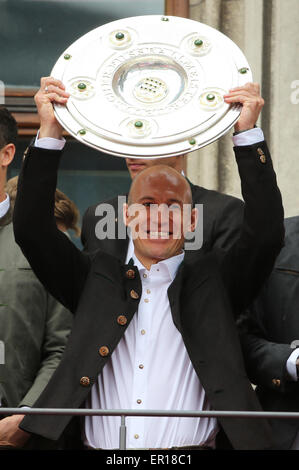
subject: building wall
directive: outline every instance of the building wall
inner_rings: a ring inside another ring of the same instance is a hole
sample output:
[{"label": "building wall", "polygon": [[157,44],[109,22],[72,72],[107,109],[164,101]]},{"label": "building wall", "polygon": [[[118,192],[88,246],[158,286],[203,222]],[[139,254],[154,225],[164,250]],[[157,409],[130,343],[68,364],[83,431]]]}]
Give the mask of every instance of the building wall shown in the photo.
[{"label": "building wall", "polygon": [[[299,40],[299,0],[190,0],[190,18],[207,24],[219,30],[231,38],[243,51],[252,69],[254,81],[260,83],[265,104],[259,124],[262,128],[271,151],[283,198],[286,216],[299,215],[299,157],[298,153],[299,127],[299,56],[298,52]],[[232,148],[231,131],[217,142],[190,154],[187,161],[187,172],[194,183],[240,197],[240,185]]]}]

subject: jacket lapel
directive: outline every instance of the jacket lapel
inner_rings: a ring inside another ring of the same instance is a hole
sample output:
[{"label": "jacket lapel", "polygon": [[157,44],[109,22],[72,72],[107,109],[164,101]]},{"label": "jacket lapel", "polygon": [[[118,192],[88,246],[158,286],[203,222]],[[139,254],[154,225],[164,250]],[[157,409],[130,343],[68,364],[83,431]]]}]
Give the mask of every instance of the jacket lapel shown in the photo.
[{"label": "jacket lapel", "polygon": [[183,279],[183,262],[179,267],[176,276],[174,280],[169,287],[167,291],[171,310],[173,320],[175,325],[177,329],[181,332],[181,328],[180,307],[180,297]]},{"label": "jacket lapel", "polygon": [[[168,288],[168,296],[172,315],[174,323],[178,330],[183,334],[184,315],[183,317],[184,303],[184,299],[188,298],[192,294],[194,290],[200,287],[209,276],[209,272],[206,268],[201,260],[202,256],[201,252],[197,252],[192,258],[188,257],[184,259],[179,268],[176,276],[174,280]],[[186,278],[187,282],[184,282]]]},{"label": "jacket lapel", "polygon": [[[112,246],[112,254],[116,257],[123,263],[125,263],[126,259],[127,252],[129,240],[127,232],[127,228],[124,223],[123,216],[122,207],[117,207],[117,216],[115,220],[115,232],[116,236]],[[127,199],[127,194],[126,197]]]}]

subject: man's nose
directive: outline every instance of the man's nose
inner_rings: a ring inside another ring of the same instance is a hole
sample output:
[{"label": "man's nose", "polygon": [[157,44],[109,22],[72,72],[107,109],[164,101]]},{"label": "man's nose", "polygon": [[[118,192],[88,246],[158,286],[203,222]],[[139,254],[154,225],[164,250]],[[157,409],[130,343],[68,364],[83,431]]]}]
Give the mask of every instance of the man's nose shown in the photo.
[{"label": "man's nose", "polygon": [[167,227],[169,226],[170,218],[170,212],[168,206],[164,204],[158,205],[156,204],[151,206],[149,213],[149,221],[153,224],[154,224],[160,228],[163,228],[163,226]]}]

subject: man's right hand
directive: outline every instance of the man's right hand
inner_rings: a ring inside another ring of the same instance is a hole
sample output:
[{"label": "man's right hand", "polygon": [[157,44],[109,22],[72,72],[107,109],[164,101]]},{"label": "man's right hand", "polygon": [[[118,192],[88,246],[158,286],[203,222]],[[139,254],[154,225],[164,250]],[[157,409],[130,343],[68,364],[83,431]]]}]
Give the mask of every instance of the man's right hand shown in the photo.
[{"label": "man's right hand", "polygon": [[62,128],[56,119],[54,113],[53,106],[53,102],[65,105],[70,94],[65,91],[65,87],[62,82],[51,77],[43,77],[41,80],[41,87],[34,97],[40,120],[40,129],[39,138],[48,137],[59,139],[62,137]]},{"label": "man's right hand", "polygon": [[24,415],[15,415],[4,418],[0,422],[0,451],[2,446],[19,448],[23,447],[31,435],[25,431],[21,430],[19,427],[20,422],[24,419]]}]

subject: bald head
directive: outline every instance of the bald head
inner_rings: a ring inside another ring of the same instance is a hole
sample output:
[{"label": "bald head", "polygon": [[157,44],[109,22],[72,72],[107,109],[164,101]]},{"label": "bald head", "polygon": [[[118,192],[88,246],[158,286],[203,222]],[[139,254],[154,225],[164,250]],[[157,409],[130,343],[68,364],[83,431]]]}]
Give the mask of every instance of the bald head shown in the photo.
[{"label": "bald head", "polygon": [[[162,199],[166,198],[171,193],[175,193],[179,199],[183,204],[192,204],[192,195],[190,186],[186,178],[175,169],[166,165],[156,165],[147,168],[138,173],[133,180],[130,189],[128,199],[128,204],[139,202],[140,195],[144,196],[152,196],[154,191],[159,193]],[[147,191],[148,195],[143,193]]]}]

